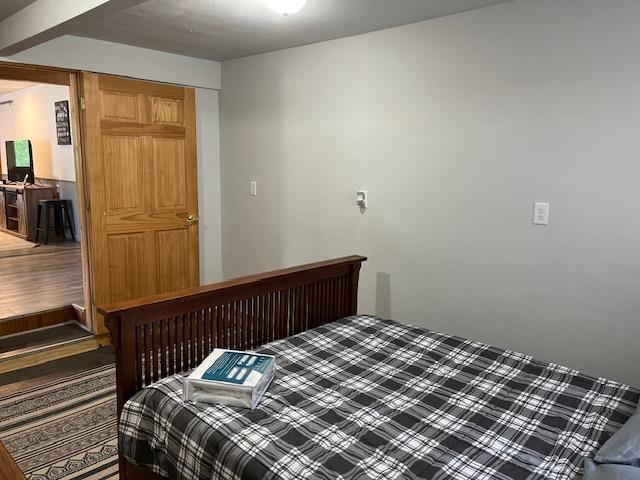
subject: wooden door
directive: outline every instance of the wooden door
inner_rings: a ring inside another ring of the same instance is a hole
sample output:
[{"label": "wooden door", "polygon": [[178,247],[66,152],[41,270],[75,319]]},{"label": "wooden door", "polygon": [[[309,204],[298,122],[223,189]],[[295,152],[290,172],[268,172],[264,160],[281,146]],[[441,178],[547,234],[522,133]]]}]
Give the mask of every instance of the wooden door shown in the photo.
[{"label": "wooden door", "polygon": [[[83,72],[82,93],[84,108],[82,115],[82,130],[90,215],[91,259],[93,307],[154,294],[187,288],[199,285],[197,186],[195,128],[195,102],[193,89]],[[96,333],[105,333],[103,318],[97,316]]]}]

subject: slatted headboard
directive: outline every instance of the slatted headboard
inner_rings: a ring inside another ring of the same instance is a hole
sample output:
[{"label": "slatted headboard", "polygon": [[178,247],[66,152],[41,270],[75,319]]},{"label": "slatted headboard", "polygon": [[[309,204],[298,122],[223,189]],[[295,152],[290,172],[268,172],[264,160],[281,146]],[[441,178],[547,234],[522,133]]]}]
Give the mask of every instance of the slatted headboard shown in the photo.
[{"label": "slatted headboard", "polygon": [[256,348],[266,343],[304,331],[356,313],[359,272],[365,257],[352,256],[249,276],[188,290],[143,298],[98,308],[99,312],[106,317],[106,323],[116,355],[117,396],[118,416],[126,400],[146,386],[167,376],[194,368],[215,348],[246,350]]}]

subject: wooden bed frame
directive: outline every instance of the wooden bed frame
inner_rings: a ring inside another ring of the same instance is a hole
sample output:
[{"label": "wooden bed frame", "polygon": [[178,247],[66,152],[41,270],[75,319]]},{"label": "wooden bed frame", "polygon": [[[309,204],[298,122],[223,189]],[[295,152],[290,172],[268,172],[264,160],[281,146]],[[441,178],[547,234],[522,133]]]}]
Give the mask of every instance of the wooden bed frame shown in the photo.
[{"label": "wooden bed frame", "polygon": [[[125,402],[144,387],[165,377],[194,368],[215,348],[250,350],[272,341],[296,334],[356,313],[359,273],[364,256],[351,256],[243,277],[224,282],[182,291],[142,298],[98,308],[98,312],[104,315],[116,356],[117,410],[119,417]],[[148,469],[137,467],[119,455],[120,479],[162,479]]]}]

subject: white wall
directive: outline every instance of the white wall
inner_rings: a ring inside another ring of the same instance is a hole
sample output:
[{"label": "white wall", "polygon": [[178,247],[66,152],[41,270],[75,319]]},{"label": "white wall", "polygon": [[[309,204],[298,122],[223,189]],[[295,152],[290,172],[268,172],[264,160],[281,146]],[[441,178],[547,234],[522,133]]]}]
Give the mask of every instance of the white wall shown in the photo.
[{"label": "white wall", "polygon": [[[640,208],[638,199],[640,172],[640,65],[637,48],[640,43],[640,2],[633,0],[522,0],[404,27],[227,62],[222,66],[221,123],[223,230],[223,272],[226,277],[352,253],[369,255],[361,283],[360,310],[518,350],[589,372],[640,385],[640,248]],[[533,201],[551,201],[551,226],[531,225]],[[370,209],[362,216],[354,205],[356,189],[369,189]],[[258,197],[249,197],[249,180],[258,180]]]},{"label": "white wall", "polygon": [[[76,240],[80,240],[80,225],[77,196],[73,145],[57,145],[54,101],[69,100],[69,88],[65,86],[37,84],[27,88],[0,96],[0,101],[12,100],[13,104],[0,106],[0,159],[2,173],[6,176],[7,166],[5,140],[30,139],[32,143],[35,176],[40,179],[54,179],[60,198],[71,200],[76,234]],[[75,142],[75,132],[72,131],[72,142]]]},{"label": "white wall", "polygon": [[69,88],[65,86],[39,84],[14,92],[0,95],[0,102],[12,100],[14,103],[0,106],[0,152],[2,172],[6,174],[7,170],[5,141],[10,140],[28,139],[32,141],[32,146],[34,161],[34,172],[36,177],[61,180],[75,181],[75,171],[73,145],[57,145],[55,108],[54,102],[65,100],[69,101]]},{"label": "white wall", "polygon": [[200,178],[199,200],[201,239],[200,253],[201,261],[201,281],[208,282],[219,280],[221,275],[220,195],[217,92],[220,87],[220,63],[109,42],[71,36],[63,36],[27,50],[4,60],[83,70],[196,87],[196,105],[198,148],[197,152],[199,176],[205,175],[206,182]]},{"label": "white wall", "polygon": [[199,158],[198,190],[200,197],[199,207],[200,227],[200,259],[201,281],[205,284],[222,280],[221,239],[221,209],[219,139],[218,92],[214,90],[196,89],[196,102],[198,106],[196,114],[196,123]]}]

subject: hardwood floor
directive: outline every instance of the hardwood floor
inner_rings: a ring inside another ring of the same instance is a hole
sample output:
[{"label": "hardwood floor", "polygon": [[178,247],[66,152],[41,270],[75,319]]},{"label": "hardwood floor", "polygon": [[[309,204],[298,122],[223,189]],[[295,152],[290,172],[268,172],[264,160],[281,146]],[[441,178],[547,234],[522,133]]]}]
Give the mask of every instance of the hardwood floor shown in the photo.
[{"label": "hardwood floor", "polygon": [[0,323],[4,319],[52,309],[65,306],[69,306],[74,303],[83,304],[83,284],[80,246],[76,244],[71,246],[46,248],[38,247],[31,249],[34,253],[0,258]]}]

